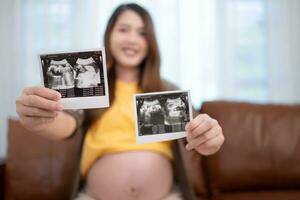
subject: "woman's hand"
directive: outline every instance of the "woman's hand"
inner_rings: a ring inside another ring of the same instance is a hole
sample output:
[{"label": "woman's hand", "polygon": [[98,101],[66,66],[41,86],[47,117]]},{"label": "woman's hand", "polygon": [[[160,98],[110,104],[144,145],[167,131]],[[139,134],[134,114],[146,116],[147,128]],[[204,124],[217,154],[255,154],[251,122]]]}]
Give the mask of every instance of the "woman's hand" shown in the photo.
[{"label": "woman's hand", "polygon": [[200,114],[190,122],[185,127],[188,134],[187,137],[188,144],[186,145],[186,149],[189,150],[195,149],[198,152],[203,155],[209,155],[214,153],[218,151],[222,145],[224,141],[224,136],[222,132],[222,129],[218,123],[217,120],[213,119],[209,116],[206,114]]},{"label": "woman's hand", "polygon": [[57,117],[59,112],[63,110],[62,105],[58,101],[61,97],[59,93],[53,90],[39,86],[35,87],[26,87],[23,91],[20,97],[17,98],[16,103],[16,111],[19,116],[20,120],[24,127],[33,132],[41,131],[47,128],[50,123]]}]

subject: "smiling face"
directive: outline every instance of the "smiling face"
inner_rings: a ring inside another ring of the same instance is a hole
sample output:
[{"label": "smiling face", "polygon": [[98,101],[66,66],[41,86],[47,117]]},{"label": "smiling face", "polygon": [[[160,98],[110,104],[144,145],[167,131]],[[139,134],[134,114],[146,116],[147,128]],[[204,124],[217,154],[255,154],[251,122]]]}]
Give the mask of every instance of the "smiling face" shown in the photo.
[{"label": "smiling face", "polygon": [[116,61],[117,66],[129,69],[133,69],[140,65],[145,58],[147,54],[148,50],[148,44],[145,35],[145,30],[144,23],[142,19],[138,14],[131,10],[127,10],[121,13],[116,22],[112,30],[110,38],[110,46],[111,52]]}]

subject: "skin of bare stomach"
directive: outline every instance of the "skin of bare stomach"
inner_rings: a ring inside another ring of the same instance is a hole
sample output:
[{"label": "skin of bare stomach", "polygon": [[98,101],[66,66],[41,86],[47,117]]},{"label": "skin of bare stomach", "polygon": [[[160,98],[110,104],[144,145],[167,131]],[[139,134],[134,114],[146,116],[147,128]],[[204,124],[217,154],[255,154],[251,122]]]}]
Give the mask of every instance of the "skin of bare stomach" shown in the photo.
[{"label": "skin of bare stomach", "polygon": [[98,200],[154,200],[158,200],[162,199],[170,192],[173,181],[173,175],[172,166],[170,160],[164,156],[158,153],[149,151],[128,151],[130,152],[108,154],[103,156],[95,162],[88,172],[87,179],[87,193],[92,197]]}]

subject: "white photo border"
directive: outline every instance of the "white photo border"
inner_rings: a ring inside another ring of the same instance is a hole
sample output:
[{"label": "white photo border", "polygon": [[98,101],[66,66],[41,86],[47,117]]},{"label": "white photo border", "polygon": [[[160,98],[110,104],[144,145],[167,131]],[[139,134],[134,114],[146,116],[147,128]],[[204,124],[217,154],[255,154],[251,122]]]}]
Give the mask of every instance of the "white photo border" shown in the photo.
[{"label": "white photo border", "polygon": [[188,99],[189,112],[189,116],[190,122],[193,118],[193,111],[192,107],[191,102],[190,90],[175,90],[173,91],[154,92],[148,93],[143,93],[135,94],[133,98],[134,104],[135,127],[136,129],[136,142],[137,144],[141,144],[153,142],[157,142],[173,140],[181,138],[188,136],[187,135],[186,131],[178,132],[167,133],[150,135],[139,135],[139,130],[138,117],[137,112],[138,112],[136,103],[137,99],[135,98],[142,96],[146,96],[153,95],[153,96],[157,95],[166,94],[183,93],[187,93]]},{"label": "white photo border", "polygon": [[83,49],[77,50],[63,51],[59,51],[50,53],[46,53],[38,54],[37,58],[38,58],[40,65],[40,73],[42,85],[44,88],[45,86],[43,70],[43,66],[42,63],[41,56],[49,55],[53,55],[79,53],[86,53],[90,52],[101,51],[103,69],[104,85],[104,90],[105,95],[101,96],[76,97],[72,98],[61,98],[60,102],[63,106],[64,110],[79,109],[103,108],[111,106],[109,104],[109,89],[108,85],[107,72],[106,57],[105,48],[94,48],[90,49]]}]

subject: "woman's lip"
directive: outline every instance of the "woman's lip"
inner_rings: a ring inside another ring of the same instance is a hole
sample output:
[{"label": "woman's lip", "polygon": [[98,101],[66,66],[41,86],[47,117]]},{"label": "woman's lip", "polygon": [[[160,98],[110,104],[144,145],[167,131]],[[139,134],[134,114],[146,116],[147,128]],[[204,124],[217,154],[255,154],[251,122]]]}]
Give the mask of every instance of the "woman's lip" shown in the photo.
[{"label": "woman's lip", "polygon": [[128,56],[134,56],[139,52],[137,50],[130,48],[123,48],[122,51]]}]

